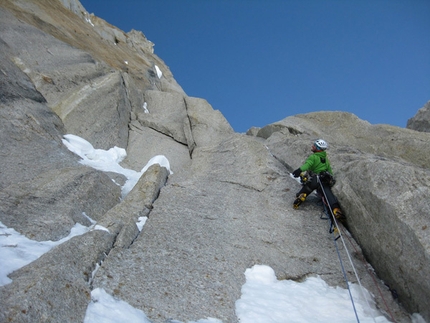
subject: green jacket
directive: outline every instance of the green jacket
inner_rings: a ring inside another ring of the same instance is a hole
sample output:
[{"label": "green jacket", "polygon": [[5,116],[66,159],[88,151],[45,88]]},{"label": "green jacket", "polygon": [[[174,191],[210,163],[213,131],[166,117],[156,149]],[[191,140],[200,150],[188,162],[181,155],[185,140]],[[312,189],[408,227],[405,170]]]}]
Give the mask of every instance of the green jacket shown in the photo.
[{"label": "green jacket", "polygon": [[329,160],[328,161],[327,154],[324,150],[320,152],[316,152],[312,154],[307,158],[305,162],[300,168],[303,171],[310,171],[315,173],[318,174],[324,171],[328,171],[329,173],[333,175]]}]

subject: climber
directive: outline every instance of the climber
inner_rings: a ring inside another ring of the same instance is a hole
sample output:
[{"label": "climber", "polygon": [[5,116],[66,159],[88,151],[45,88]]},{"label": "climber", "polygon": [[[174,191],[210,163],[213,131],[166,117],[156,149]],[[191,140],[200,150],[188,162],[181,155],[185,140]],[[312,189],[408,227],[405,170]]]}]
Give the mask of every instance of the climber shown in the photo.
[{"label": "climber", "polygon": [[[335,181],[329,160],[328,161],[326,150],[328,148],[328,144],[323,139],[318,139],[313,144],[311,148],[313,153],[306,159],[305,163],[292,173],[295,178],[300,177],[303,184],[302,189],[296,194],[296,198],[293,205],[296,210],[314,190],[317,189],[317,193],[322,197],[326,197],[330,209],[337,220],[344,222],[345,218],[344,214],[343,214],[336,196],[332,192],[331,187],[334,185]],[[322,190],[321,185],[323,186],[324,192]],[[318,181],[317,175],[320,177]]]}]

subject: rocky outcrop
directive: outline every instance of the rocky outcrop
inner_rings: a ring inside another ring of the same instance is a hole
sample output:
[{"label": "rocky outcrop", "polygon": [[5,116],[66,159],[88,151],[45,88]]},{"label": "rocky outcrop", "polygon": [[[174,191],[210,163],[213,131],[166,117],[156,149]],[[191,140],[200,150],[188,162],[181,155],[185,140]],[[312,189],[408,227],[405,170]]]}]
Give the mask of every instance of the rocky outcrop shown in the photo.
[{"label": "rocky outcrop", "polygon": [[418,111],[414,117],[410,118],[407,122],[407,128],[410,129],[423,132],[430,132],[430,101],[429,101],[420,109]]},{"label": "rocky outcrop", "polygon": [[88,283],[91,279],[91,275],[94,268],[94,264],[102,261],[113,245],[115,236],[102,230],[96,230],[67,241],[23,268],[14,272],[10,276],[12,283],[2,287],[0,299],[2,306],[0,313],[0,322],[83,322],[86,308],[91,299],[91,289]]},{"label": "rocky outcrop", "polygon": [[1,203],[0,210],[2,217],[1,222],[9,227],[19,228],[21,233],[34,240],[41,241],[51,240],[56,241],[68,235],[72,226],[77,222],[87,226],[91,224],[87,216],[97,221],[120,200],[120,189],[105,174],[86,167],[73,167],[46,171],[27,181],[23,181],[9,185],[2,190],[0,194]]},{"label": "rocky outcrop", "polygon": [[[9,275],[12,282],[0,288],[0,322],[83,322],[91,291],[99,287],[145,312],[154,323],[164,322],[170,318],[187,321],[216,316],[225,323],[237,322],[234,305],[245,279],[244,271],[256,264],[271,265],[279,279],[301,280],[317,274],[332,286],[343,285],[336,252],[327,231],[327,221],[320,220],[321,207],[313,196],[297,211],[290,206],[300,185],[288,175],[308,156],[311,140],[323,136],[330,144],[329,154],[338,181],[334,189],[347,215],[348,236],[354,249],[353,262],[363,285],[375,295],[378,306],[383,306],[382,295],[398,322],[411,322],[408,313],[418,312],[428,319],[430,239],[428,226],[429,152],[421,148],[429,143],[429,133],[382,125],[372,125],[349,113],[325,112],[292,116],[260,129],[252,128],[247,135],[235,133],[225,118],[204,99],[188,97],[174,79],[167,66],[153,52],[152,44],[139,32],[125,33],[87,12],[77,0],[22,1],[6,0],[0,4],[0,129],[2,165],[0,176],[0,222],[33,240],[59,240],[67,236],[75,223],[90,226],[95,221],[103,230],[93,230],[64,242],[35,261]],[[128,195],[122,198],[119,186],[126,180],[121,175],[92,169],[79,163],[79,158],[64,147],[61,138],[69,133],[82,137],[99,149],[126,148],[127,156],[120,165],[138,172],[154,155],[164,155],[169,161],[173,174],[159,164],[149,167]],[[360,258],[363,253],[389,288],[379,279],[376,286]],[[140,217],[149,217],[142,231],[135,225]],[[349,282],[357,281],[351,270],[347,271]],[[398,299],[391,295],[395,289]]]},{"label": "rocky outcrop", "polygon": [[384,125],[372,125],[348,113],[314,113],[289,117],[279,122],[261,129],[257,134],[267,137],[267,144],[271,151],[291,169],[300,164],[299,156],[305,155],[303,150],[313,137],[323,137],[331,143],[329,153],[338,183],[333,189],[347,213],[349,229],[363,249],[364,253],[379,274],[399,295],[400,300],[409,308],[426,313],[425,304],[426,295],[430,287],[424,277],[430,274],[430,264],[427,260],[430,246],[430,233],[427,225],[429,218],[427,210],[430,209],[430,203],[428,199],[430,175],[428,167],[430,154],[421,148],[430,141],[430,134]]}]

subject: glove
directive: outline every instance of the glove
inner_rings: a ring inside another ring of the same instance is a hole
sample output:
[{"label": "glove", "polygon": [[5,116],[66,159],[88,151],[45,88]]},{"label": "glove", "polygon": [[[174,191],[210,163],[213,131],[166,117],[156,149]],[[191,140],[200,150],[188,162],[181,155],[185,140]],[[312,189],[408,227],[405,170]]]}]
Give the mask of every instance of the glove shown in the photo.
[{"label": "glove", "polygon": [[293,171],[292,175],[297,178],[298,177],[299,177],[302,172],[303,171],[299,168],[297,169],[294,171]]}]

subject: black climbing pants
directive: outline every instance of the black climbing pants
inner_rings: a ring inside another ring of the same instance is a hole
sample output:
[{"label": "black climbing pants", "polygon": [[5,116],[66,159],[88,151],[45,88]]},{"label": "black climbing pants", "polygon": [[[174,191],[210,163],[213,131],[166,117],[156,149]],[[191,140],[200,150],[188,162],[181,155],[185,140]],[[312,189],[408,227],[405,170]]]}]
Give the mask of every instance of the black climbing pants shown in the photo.
[{"label": "black climbing pants", "polygon": [[334,194],[333,193],[329,185],[322,183],[323,188],[324,190],[324,194],[323,192],[320,184],[318,181],[317,176],[312,176],[303,186],[301,190],[297,193],[297,196],[302,193],[306,193],[308,197],[316,188],[318,195],[320,195],[324,200],[326,196],[327,198],[327,202],[332,210],[335,208],[339,208],[340,206],[338,200]]}]

